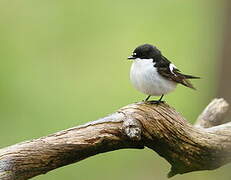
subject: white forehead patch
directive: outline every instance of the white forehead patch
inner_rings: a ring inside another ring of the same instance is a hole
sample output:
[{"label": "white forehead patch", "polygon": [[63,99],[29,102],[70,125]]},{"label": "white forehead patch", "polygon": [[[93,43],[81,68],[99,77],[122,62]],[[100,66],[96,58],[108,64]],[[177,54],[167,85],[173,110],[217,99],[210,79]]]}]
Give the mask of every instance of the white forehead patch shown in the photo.
[{"label": "white forehead patch", "polygon": [[137,54],[133,52],[133,55],[135,55]]}]

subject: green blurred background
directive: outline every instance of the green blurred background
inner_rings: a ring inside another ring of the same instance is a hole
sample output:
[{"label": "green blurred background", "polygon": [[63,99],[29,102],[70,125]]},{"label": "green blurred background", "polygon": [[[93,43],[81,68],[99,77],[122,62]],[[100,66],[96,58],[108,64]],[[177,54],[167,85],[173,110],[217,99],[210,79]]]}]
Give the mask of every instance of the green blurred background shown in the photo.
[{"label": "green blurred background", "polygon": [[[217,88],[218,58],[221,54],[225,11],[225,1],[209,0],[164,0],[142,0],[113,1],[107,0],[88,1],[80,0],[60,1],[48,0],[32,1],[26,0],[18,1],[0,0],[0,7],[0,103],[0,148],[22,141],[47,135],[54,132],[95,120],[108,114],[127,104],[142,100],[146,97],[134,89],[130,84],[129,77],[130,62],[126,60],[136,46],[145,43],[151,43],[160,48],[165,56],[175,63],[178,68],[187,73],[203,77],[204,78],[193,82],[198,91],[179,86],[175,92],[165,97],[166,101],[173,106],[189,120],[193,122],[202,110],[216,94]],[[165,180],[170,167],[169,163],[147,148],[143,150],[122,150],[106,153],[92,157],[78,163],[64,167],[34,178],[34,180],[59,180],[66,179],[95,180],[99,179],[124,180],[141,180]],[[175,176],[172,180],[200,180],[231,179],[230,164],[217,170],[197,172]]]}]

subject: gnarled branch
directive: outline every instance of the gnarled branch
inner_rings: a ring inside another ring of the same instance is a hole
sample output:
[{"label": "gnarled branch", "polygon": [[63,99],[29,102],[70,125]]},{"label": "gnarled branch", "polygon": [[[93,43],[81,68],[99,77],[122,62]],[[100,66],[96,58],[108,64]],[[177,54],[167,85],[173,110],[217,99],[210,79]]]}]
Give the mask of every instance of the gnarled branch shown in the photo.
[{"label": "gnarled branch", "polygon": [[145,103],[138,103],[126,106],[120,109],[115,113],[99,120],[88,123],[84,125],[65,130],[48,136],[10,146],[0,150],[0,180],[24,180],[68,164],[76,162],[97,154],[109,151],[125,148],[140,148],[148,147],[152,149],[167,160],[172,166],[168,176],[171,177],[177,174],[181,174],[193,171],[215,169],[231,161],[231,123],[222,124],[224,116],[228,108],[228,104],[222,99],[214,99],[199,117],[195,126],[188,123],[181,115],[168,105],[164,103],[156,105]]}]

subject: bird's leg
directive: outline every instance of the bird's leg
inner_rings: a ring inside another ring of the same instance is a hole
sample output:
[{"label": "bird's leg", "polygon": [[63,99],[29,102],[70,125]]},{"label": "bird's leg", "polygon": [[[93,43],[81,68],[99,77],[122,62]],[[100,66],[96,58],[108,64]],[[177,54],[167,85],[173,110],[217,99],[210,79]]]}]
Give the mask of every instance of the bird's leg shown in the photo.
[{"label": "bird's leg", "polygon": [[165,94],[162,94],[159,100],[154,100],[149,102],[152,104],[159,104],[165,101],[162,101],[162,99],[164,95]]},{"label": "bird's leg", "polygon": [[164,95],[163,93],[158,101],[159,103],[162,102],[164,101],[161,101]]},{"label": "bird's leg", "polygon": [[144,101],[148,101],[148,100],[151,96],[150,94]]}]

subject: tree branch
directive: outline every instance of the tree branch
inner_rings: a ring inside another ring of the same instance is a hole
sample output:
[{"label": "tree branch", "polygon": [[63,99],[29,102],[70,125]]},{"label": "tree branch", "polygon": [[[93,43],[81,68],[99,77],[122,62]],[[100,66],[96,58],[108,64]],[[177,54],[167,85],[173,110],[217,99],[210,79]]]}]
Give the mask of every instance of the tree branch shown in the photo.
[{"label": "tree branch", "polygon": [[198,118],[195,124],[195,126],[206,128],[219,125],[225,123],[225,118],[224,118],[226,114],[227,113],[229,108],[229,104],[222,98],[218,99],[215,99],[206,107],[202,113]]},{"label": "tree branch", "polygon": [[146,103],[138,103],[126,106],[120,109],[115,113],[104,118],[76,127],[62,131],[56,133],[48,136],[10,146],[0,150],[0,180],[25,180],[40,174],[43,174],[53,169],[73,163],[94,155],[105,152],[125,148],[136,148],[141,149],[146,146],[152,149],[167,160],[172,166],[171,170],[168,175],[168,177],[193,171],[215,169],[231,161],[231,123],[222,124],[224,115],[228,108],[228,104],[222,99],[214,99],[199,117],[195,126],[191,125],[177,112],[172,108],[166,104],[154,105]]}]

